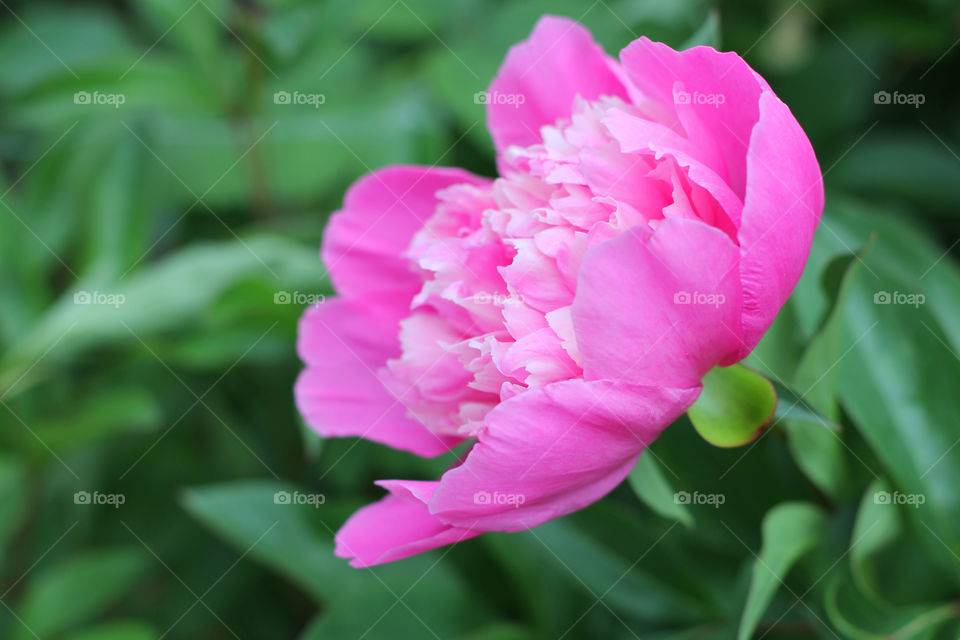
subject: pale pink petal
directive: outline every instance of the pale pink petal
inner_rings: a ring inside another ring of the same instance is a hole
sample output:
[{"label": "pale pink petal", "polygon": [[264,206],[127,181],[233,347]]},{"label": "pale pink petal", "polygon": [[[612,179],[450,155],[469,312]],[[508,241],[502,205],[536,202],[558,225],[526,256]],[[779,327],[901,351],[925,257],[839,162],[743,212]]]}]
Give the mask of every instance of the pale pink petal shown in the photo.
[{"label": "pale pink petal", "polygon": [[[540,142],[540,127],[554,124],[562,118],[570,118],[576,95],[591,101],[604,95],[626,97],[626,90],[613,71],[614,62],[593,39],[589,31],[569,18],[544,16],[537,23],[529,38],[511,48],[489,90],[490,101],[487,107],[488,126],[498,152],[502,152],[510,145],[529,145]],[[517,100],[498,102],[497,96],[522,96],[522,104],[516,105]]]},{"label": "pale pink petal", "polygon": [[581,151],[580,158],[581,167],[588,181],[591,191],[595,196],[612,198],[618,202],[625,202],[635,209],[645,213],[655,212],[653,217],[659,217],[658,212],[670,202],[670,189],[663,181],[649,176],[655,164],[651,156],[638,154],[630,155],[620,152],[619,148],[608,148],[602,150],[588,149]]},{"label": "pale pink petal", "polygon": [[536,245],[535,239],[517,239],[510,241],[517,251],[511,265],[498,268],[511,291],[515,292],[526,305],[542,312],[547,312],[562,306],[569,305],[573,298],[572,283],[567,283],[563,277],[556,260],[544,254]]},{"label": "pale pink petal", "polygon": [[760,99],[760,120],[750,140],[747,195],[739,236],[742,257],[740,271],[743,289],[743,342],[739,357],[745,357],[759,341],[800,278],[810,250],[812,239],[824,206],[824,194],[821,171],[809,141],[787,106],[771,92],[765,92]]},{"label": "pale pink petal", "polygon": [[406,292],[412,297],[419,289],[422,283],[402,254],[408,247],[414,235],[434,213],[438,203],[437,191],[459,183],[484,184],[490,182],[459,169],[410,166],[392,166],[368,174],[353,184],[345,196],[343,208],[333,214],[325,230],[322,257],[336,290],[341,295],[350,297],[381,290],[398,290]]},{"label": "pale pink petal", "polygon": [[403,357],[389,360],[384,368],[377,371],[380,382],[407,408],[407,414],[436,434],[456,435],[460,430],[460,404],[465,403],[495,404],[498,395],[481,391],[470,386],[475,374],[467,369],[463,360],[466,352],[472,352],[471,359],[479,354],[479,350],[471,348],[454,333],[445,318],[431,309],[425,308],[414,312],[400,323],[400,339]]},{"label": "pale pink petal", "polygon": [[355,567],[366,567],[402,559],[428,550],[474,537],[482,532],[446,525],[428,512],[427,503],[439,482],[391,481],[377,482],[391,493],[379,501],[364,507],[352,515],[335,536],[335,553],[338,557],[351,559],[350,564]]},{"label": "pale pink petal", "polygon": [[531,390],[504,402],[488,414],[479,438],[463,464],[444,473],[430,503],[430,512],[452,526],[504,531],[521,531],[584,507],[608,493],[627,475],[641,452],[696,399],[699,388],[684,389],[648,387],[603,381],[570,380]]},{"label": "pale pink petal", "polygon": [[505,305],[502,309],[505,328],[514,339],[519,339],[531,333],[547,326],[547,322],[543,313],[524,303],[522,299],[518,297],[516,303]]},{"label": "pale pink petal", "polygon": [[415,257],[420,267],[430,274],[430,279],[424,283],[423,289],[414,299],[414,304],[432,304],[436,298],[445,299],[463,307],[470,312],[471,324],[476,323],[491,331],[503,325],[497,306],[490,301],[504,299],[508,296],[498,268],[510,264],[507,248],[499,240],[457,237],[434,241],[428,246],[417,251]]},{"label": "pale pink petal", "polygon": [[561,340],[551,328],[544,328],[525,336],[514,343],[507,349],[501,364],[503,372],[531,387],[539,386],[580,376],[583,372],[571,359],[561,344]]},{"label": "pale pink petal", "polygon": [[572,316],[572,307],[568,306],[559,308],[546,314],[545,318],[549,326],[556,334],[560,339],[562,347],[578,367],[582,367],[582,356],[577,345]]},{"label": "pale pink petal", "polygon": [[684,388],[696,386],[703,375],[715,365],[731,363],[739,348],[740,317],[739,250],[724,233],[699,221],[671,218],[661,222],[654,233],[642,225],[593,247],[584,258],[573,308],[573,319],[586,379],[622,379],[639,384],[665,385]]},{"label": "pale pink petal", "polygon": [[440,455],[459,443],[459,438],[436,436],[418,422],[407,417],[405,408],[381,384],[376,373],[388,360],[399,356],[399,318],[396,314],[402,294],[396,293],[351,301],[335,299],[310,307],[301,318],[298,337],[298,353],[307,366],[297,379],[294,391],[297,406],[306,423],[324,437],[358,436],[424,456]]}]

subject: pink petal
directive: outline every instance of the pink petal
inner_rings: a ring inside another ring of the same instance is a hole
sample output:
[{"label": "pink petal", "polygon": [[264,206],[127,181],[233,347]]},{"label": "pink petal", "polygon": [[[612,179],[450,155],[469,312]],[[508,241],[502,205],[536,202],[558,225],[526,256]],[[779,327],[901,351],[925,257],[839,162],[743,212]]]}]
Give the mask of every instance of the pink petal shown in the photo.
[{"label": "pink petal", "polygon": [[[526,146],[541,142],[540,127],[555,124],[559,119],[571,117],[574,98],[578,95],[587,100],[593,100],[603,95],[627,98],[626,90],[613,71],[615,63],[594,40],[587,29],[567,18],[545,15],[537,23],[528,39],[512,47],[492,84],[488,93],[491,99],[487,107],[488,126],[498,152],[502,152],[510,145]],[[521,96],[522,104],[516,105],[517,101],[497,103],[497,96]]]},{"label": "pink petal", "polygon": [[445,545],[463,541],[483,532],[448,526],[427,511],[427,504],[439,482],[392,481],[382,481],[377,483],[389,491],[390,495],[361,509],[352,515],[335,536],[335,556],[351,559],[350,566],[365,567],[390,562]]},{"label": "pink petal", "polygon": [[712,195],[735,224],[739,222],[743,206],[742,199],[730,187],[727,181],[710,166],[700,161],[697,146],[666,126],[640,118],[620,109],[611,109],[603,120],[612,134],[619,141],[621,150],[626,153],[645,152],[653,152],[657,158],[672,157],[678,165],[687,169],[691,180],[703,187]]},{"label": "pink petal", "polygon": [[[644,95],[673,111],[673,115],[698,153],[697,158],[727,180],[734,191],[741,199],[745,196],[747,175],[746,151],[751,131],[759,116],[757,104],[762,90],[768,90],[767,83],[734,52],[720,53],[710,47],[701,46],[678,52],[663,44],[641,37],[622,50],[620,58],[632,81]],[[682,91],[692,98],[685,104],[674,95]],[[698,96],[706,96],[703,103],[697,103]],[[722,103],[718,104],[718,96],[722,96]],[[713,103],[706,102],[714,95]]]},{"label": "pink petal", "polygon": [[627,475],[642,450],[695,400],[700,388],[684,389],[649,387],[602,381],[569,380],[530,390],[505,402],[488,414],[478,441],[463,464],[445,473],[430,502],[430,511],[442,521],[454,526],[492,530],[521,531],[587,506],[613,489]]},{"label": "pink petal", "polygon": [[750,139],[750,149],[747,157],[749,177],[746,200],[739,236],[742,256],[740,270],[743,289],[743,341],[740,358],[746,356],[759,341],[800,278],[810,250],[812,238],[824,207],[824,192],[820,168],[809,141],[787,106],[768,90],[760,97],[760,119]]},{"label": "pink petal", "polygon": [[458,183],[483,184],[490,182],[459,169],[410,166],[392,166],[367,174],[352,185],[345,196],[343,208],[332,215],[324,235],[322,256],[336,290],[342,295],[352,297],[375,291],[393,289],[408,292],[411,297],[420,289],[422,281],[411,269],[407,259],[402,256],[415,234],[433,214],[438,202],[435,194],[440,190]]},{"label": "pink petal", "polygon": [[672,217],[661,222],[654,233],[642,225],[593,247],[584,258],[573,308],[573,319],[586,379],[622,379],[638,384],[664,385],[685,388],[696,386],[703,375],[716,364],[730,364],[740,345],[740,289],[738,268],[739,250],[722,231],[698,221]]},{"label": "pink petal", "polygon": [[307,366],[298,378],[294,390],[297,407],[308,425],[325,437],[359,436],[423,456],[440,455],[458,443],[459,439],[434,435],[418,422],[407,417],[405,408],[380,383],[376,371],[390,359],[400,355],[398,309],[402,309],[403,294],[393,293],[353,301],[335,299],[310,307],[301,318],[298,341],[298,353]]}]

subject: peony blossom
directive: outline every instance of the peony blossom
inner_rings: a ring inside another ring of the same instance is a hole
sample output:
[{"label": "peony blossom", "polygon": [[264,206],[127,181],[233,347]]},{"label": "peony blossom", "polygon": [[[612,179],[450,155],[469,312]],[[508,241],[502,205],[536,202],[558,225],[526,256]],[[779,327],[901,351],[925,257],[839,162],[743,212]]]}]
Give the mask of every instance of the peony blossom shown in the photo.
[{"label": "peony blossom", "polygon": [[822,178],[811,144],[788,108],[739,56],[702,46],[679,52],[643,37],[629,44],[617,60],[607,56],[584,27],[566,18],[543,17],[527,40],[513,47],[486,95],[488,125],[496,148],[499,177],[493,180],[450,168],[398,166],[375,171],[354,183],[326,230],[321,254],[339,297],[307,309],[300,324],[298,350],[306,366],[295,386],[297,406],[308,424],[325,437],[358,436],[423,456],[436,456],[468,441],[465,456],[437,480],[380,480],[388,495],[354,514],[336,536],[336,553],[358,567],[388,562],[490,531],[521,531],[592,504],[622,482],[646,447],[697,399],[705,372],[740,361],[755,347],[800,277],[823,206]]}]

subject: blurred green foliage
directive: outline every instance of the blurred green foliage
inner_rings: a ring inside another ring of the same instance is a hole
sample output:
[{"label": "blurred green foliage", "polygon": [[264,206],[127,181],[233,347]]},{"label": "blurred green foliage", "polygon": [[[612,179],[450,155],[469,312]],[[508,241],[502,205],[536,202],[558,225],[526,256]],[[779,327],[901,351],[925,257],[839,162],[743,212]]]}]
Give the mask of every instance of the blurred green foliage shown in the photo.
[{"label": "blurred green foliage", "polygon": [[[460,0],[155,0],[96,2],[0,1],[0,458],[0,637],[82,640],[400,638],[524,639],[531,638],[839,638],[955,639],[960,631],[960,403],[960,274],[952,251],[960,234],[960,131],[956,117],[960,11],[952,0],[883,0],[879,2],[651,0]],[[372,479],[435,476],[449,460],[425,461],[367,443],[321,440],[303,429],[292,406],[296,324],[305,299],[331,293],[316,254],[326,219],[353,178],[390,162],[457,165],[491,175],[494,161],[475,92],[485,89],[508,49],[546,12],[577,17],[613,53],[642,33],[677,47],[706,43],[739,52],[766,77],[809,132],[827,177],[828,206],[804,279],[749,364],[771,378],[781,394],[776,422],[752,444],[732,450],[710,447],[684,418],[665,433],[624,486],[590,509],[523,534],[488,536],[373,570],[354,570],[332,555],[332,534],[353,509],[380,496]],[[276,504],[276,491],[324,494],[323,505]],[[921,106],[876,103],[877,91],[923,94]],[[881,293],[925,296],[923,304],[874,304]],[[282,94],[323,95],[322,104],[286,104]],[[723,504],[698,503],[697,495],[724,495]]]}]

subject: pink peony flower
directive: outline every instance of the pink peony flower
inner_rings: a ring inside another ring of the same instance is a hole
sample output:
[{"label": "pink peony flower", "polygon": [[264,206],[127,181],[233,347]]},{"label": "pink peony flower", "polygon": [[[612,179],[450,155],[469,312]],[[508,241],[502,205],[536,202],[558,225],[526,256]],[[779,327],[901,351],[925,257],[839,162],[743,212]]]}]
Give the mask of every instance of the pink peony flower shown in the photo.
[{"label": "pink peony flower", "polygon": [[713,367],[734,364],[753,350],[800,277],[823,206],[822,178],[810,143],[787,107],[740,57],[703,46],[680,52],[642,37],[622,51],[619,63],[606,55],[583,27],[565,18],[543,17],[528,40],[513,47],[487,94],[488,122],[496,146],[500,178],[489,180],[457,169],[405,166],[377,170],[354,184],[326,230],[322,256],[340,297],[308,309],[301,322],[298,350],[306,366],[295,387],[298,407],[307,422],[324,437],[359,436],[426,457],[441,454],[467,440],[473,443],[463,460],[434,481],[383,480],[388,496],[354,514],[336,536],[336,553],[358,567],[388,562],[489,531],[520,531],[589,505],[621,483],[645,448],[698,398],[701,377]]}]

